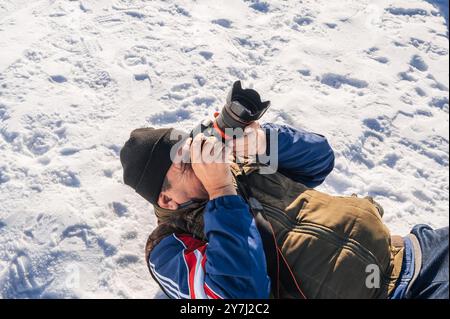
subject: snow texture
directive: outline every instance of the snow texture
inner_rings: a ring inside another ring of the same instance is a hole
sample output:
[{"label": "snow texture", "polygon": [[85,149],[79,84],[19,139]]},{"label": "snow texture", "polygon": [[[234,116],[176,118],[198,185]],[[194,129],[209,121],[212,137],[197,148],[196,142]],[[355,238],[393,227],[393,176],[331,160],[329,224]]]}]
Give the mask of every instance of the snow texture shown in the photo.
[{"label": "snow texture", "polygon": [[426,223],[436,227],[448,225],[449,158],[448,1],[415,0],[339,1],[316,0],[288,1],[231,0],[227,1],[51,0],[0,0],[0,298],[160,298],[162,294],[149,275],[144,260],[144,244],[155,223],[152,207],[123,184],[119,153],[132,128],[151,126],[170,126],[187,130],[222,107],[231,84],[238,79],[260,91],[263,97],[272,101],[272,107],[265,116],[264,121],[290,124],[326,135],[336,152],[336,169],[319,189],[332,194],[374,196],[385,208],[385,221],[393,233],[406,234],[416,223]]}]

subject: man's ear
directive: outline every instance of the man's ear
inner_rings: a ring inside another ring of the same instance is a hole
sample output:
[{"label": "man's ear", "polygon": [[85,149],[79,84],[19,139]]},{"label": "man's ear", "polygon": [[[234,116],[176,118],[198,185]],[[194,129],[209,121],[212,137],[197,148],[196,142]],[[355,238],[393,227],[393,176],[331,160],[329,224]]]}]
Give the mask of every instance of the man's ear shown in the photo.
[{"label": "man's ear", "polygon": [[178,208],[178,204],[164,192],[162,192],[159,194],[158,201],[158,206],[160,206],[162,208],[171,210],[175,210]]}]

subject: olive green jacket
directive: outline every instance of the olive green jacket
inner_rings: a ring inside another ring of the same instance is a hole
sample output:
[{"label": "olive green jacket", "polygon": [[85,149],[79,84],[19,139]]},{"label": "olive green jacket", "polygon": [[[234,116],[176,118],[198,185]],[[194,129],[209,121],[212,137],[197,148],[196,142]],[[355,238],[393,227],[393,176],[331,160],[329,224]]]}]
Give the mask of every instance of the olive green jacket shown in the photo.
[{"label": "olive green jacket", "polygon": [[[277,243],[307,298],[387,298],[392,291],[399,276],[403,257],[403,247],[400,240],[395,246],[389,231],[382,221],[383,209],[370,198],[331,196],[305,186],[288,178],[280,173],[270,174],[260,174],[257,168],[249,165],[243,168],[247,176],[247,182],[255,198],[259,200],[274,231]],[[203,231],[203,216],[204,202],[194,207],[176,211],[170,211],[155,206],[155,210],[158,220],[158,226],[150,236],[146,247],[147,261],[152,248],[163,238],[171,233],[182,232],[191,234],[206,241]],[[280,298],[292,298],[281,284]],[[242,173],[236,164],[232,169],[235,176]]]}]

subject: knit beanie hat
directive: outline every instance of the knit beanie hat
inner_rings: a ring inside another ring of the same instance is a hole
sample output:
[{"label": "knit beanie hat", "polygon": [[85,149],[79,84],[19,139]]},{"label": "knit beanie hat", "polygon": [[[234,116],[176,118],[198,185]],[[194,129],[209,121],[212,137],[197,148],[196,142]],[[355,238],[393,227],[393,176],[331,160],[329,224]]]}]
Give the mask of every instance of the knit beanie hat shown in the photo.
[{"label": "knit beanie hat", "polygon": [[130,137],[121,150],[120,154],[120,158],[123,168],[123,173],[124,183],[130,186],[139,194],[152,204],[156,204],[159,196],[164,179],[172,163],[171,156],[171,148],[187,135],[183,132],[172,129],[139,128],[131,132]]}]

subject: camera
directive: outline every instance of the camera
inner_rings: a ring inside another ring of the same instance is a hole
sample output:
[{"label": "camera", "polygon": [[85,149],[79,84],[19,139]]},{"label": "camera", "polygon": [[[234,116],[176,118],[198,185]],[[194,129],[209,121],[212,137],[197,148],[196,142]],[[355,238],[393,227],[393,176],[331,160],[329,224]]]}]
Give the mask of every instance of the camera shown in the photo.
[{"label": "camera", "polygon": [[270,105],[270,101],[262,102],[261,98],[258,92],[252,89],[243,89],[240,81],[235,81],[227,97],[225,106],[222,109],[220,113],[215,113],[215,120],[205,120],[193,129],[190,135],[192,137],[200,133],[203,133],[208,136],[215,136],[223,140],[227,140],[233,137],[226,134],[228,132],[232,132],[235,137],[238,137],[239,132],[243,132],[244,128],[262,117]]}]

